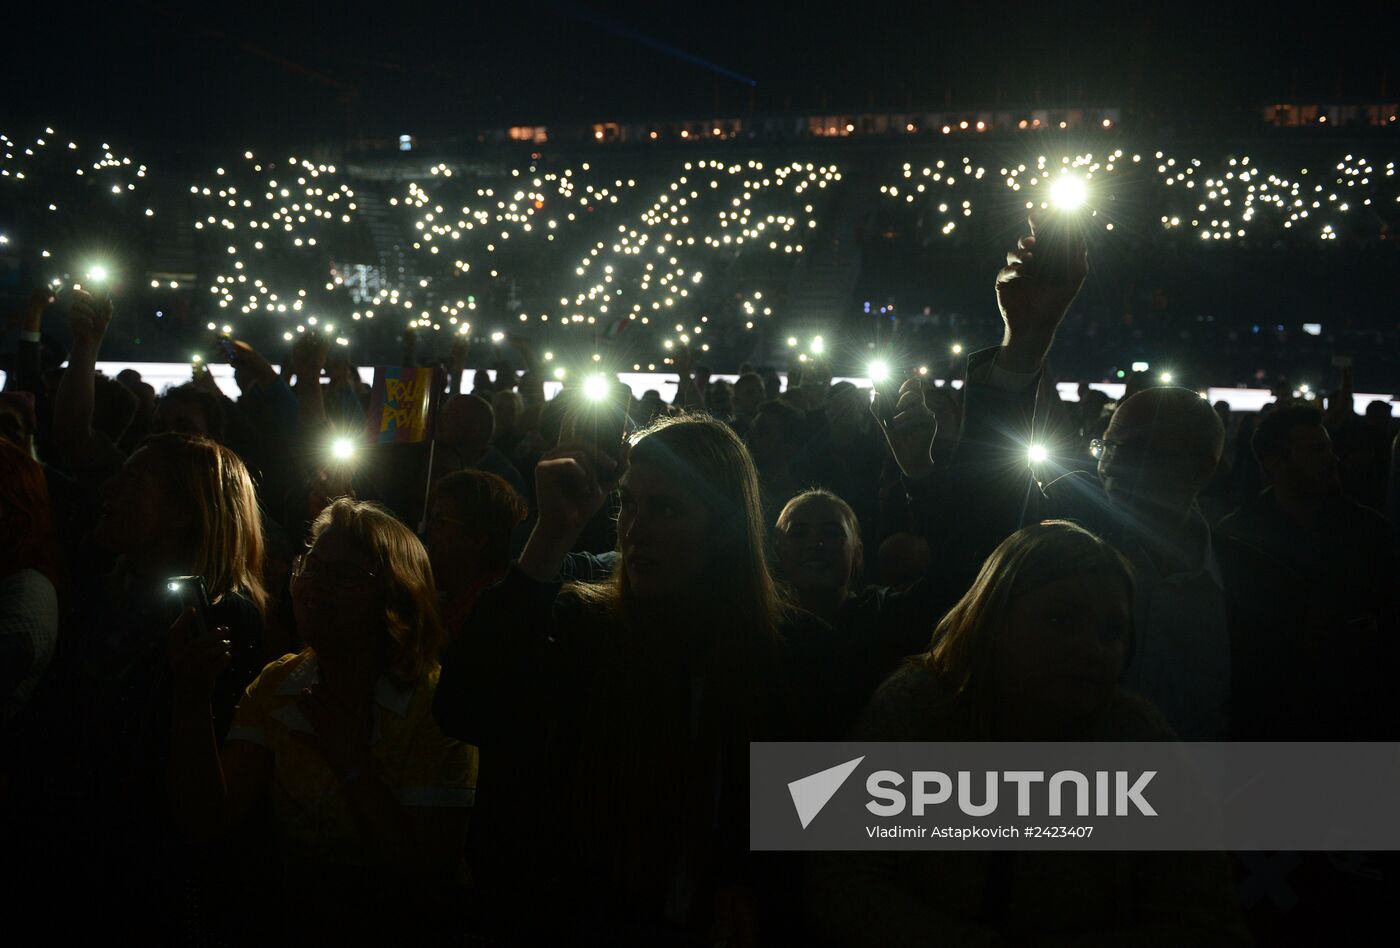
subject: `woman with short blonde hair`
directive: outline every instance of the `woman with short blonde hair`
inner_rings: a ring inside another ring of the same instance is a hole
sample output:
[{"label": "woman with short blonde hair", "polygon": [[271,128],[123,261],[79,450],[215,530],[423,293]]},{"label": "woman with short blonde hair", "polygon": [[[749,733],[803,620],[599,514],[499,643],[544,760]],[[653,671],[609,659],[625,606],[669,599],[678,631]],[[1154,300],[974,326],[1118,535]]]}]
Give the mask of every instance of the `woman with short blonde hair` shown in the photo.
[{"label": "woman with short blonde hair", "polygon": [[312,525],[309,547],[294,563],[291,589],[297,629],[308,647],[268,665],[247,689],[222,748],[204,713],[214,676],[229,656],[216,631],[188,642],[178,627],[171,635],[176,730],[172,738],[171,789],[177,823],[188,837],[201,839],[225,835],[264,799],[270,804],[278,848],[263,868],[281,889],[291,923],[311,924],[332,908],[341,918],[371,920],[438,896],[449,897],[462,855],[477,774],[477,749],[444,736],[431,716],[443,632],[428,555],[413,532],[376,504],[341,498],[330,504]]},{"label": "woman with short blonde hair", "polygon": [[[333,531],[342,534],[368,553],[374,574],[382,578],[385,592],[384,615],[384,646],[387,671],[404,684],[419,681],[435,671],[446,638],[437,607],[435,585],[426,549],[413,532],[387,510],[375,504],[340,498],[330,504],[312,525],[308,545],[309,552],[323,535]],[[294,580],[304,571],[307,553],[293,567]]]}]

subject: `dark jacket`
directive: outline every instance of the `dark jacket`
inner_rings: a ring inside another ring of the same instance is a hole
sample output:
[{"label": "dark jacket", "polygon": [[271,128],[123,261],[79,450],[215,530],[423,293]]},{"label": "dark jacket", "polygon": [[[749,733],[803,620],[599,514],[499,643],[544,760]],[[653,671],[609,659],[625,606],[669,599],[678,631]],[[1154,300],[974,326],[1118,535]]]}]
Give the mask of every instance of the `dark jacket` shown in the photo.
[{"label": "dark jacket", "polygon": [[[966,589],[983,562],[1002,540],[1025,525],[1048,519],[1071,519],[1115,545],[1135,566],[1136,647],[1125,677],[1128,686],[1154,701],[1183,739],[1225,739],[1227,724],[1230,670],[1228,622],[1229,592],[1222,584],[1208,527],[1196,511],[1188,519],[1197,528],[1169,541],[1107,495],[1096,474],[1087,471],[1087,460],[1073,456],[1077,438],[1072,437],[1063,405],[1043,372],[1023,390],[1004,390],[984,379],[997,349],[979,351],[969,361],[961,438],[951,464],[930,478],[928,505],[947,521],[941,534],[949,570],[958,573]],[[1049,460],[1032,470],[1027,449],[1031,444],[1048,448]]]},{"label": "dark jacket", "polygon": [[948,522],[937,504],[939,498],[936,479],[913,481],[900,478],[909,502],[909,517],[913,530],[925,538],[931,553],[928,571],[910,586],[901,591],[884,586],[868,585],[856,591],[842,604],[835,620],[836,640],[844,673],[841,680],[845,703],[858,713],[902,658],[929,650],[937,624],[969,588],[949,559],[949,552],[958,548],[947,543]]},{"label": "dark jacket", "polygon": [[[433,711],[444,732],[479,747],[482,761],[472,848],[480,879],[509,934],[591,943],[645,942],[666,932],[706,932],[713,893],[723,887],[765,888],[773,874],[748,854],[748,741],[832,738],[847,722],[833,721],[831,629],[806,614],[793,614],[775,648],[757,648],[748,663],[753,686],[744,693],[677,647],[680,632],[668,627],[629,630],[614,616],[551,583],[537,583],[513,567],[501,584],[484,591],[467,626],[445,655]],[[531,911],[546,892],[551,912]]]},{"label": "dark jacket", "polygon": [[[887,851],[814,853],[809,860],[807,878],[808,909],[818,929],[840,948],[887,948],[939,944],[1231,945],[1248,943],[1235,905],[1224,855],[1198,852],[968,851]],[[975,714],[921,665],[903,665],[881,688],[849,739],[867,741],[979,741],[989,736]],[[1157,715],[1139,699],[1121,694],[1082,735],[1084,740],[1159,741],[1173,737]]]},{"label": "dark jacket", "polygon": [[1236,671],[1233,685],[1237,714],[1232,730],[1237,738],[1259,740],[1387,740],[1396,734],[1396,717],[1387,674],[1396,659],[1396,573],[1388,520],[1343,495],[1319,511],[1311,527],[1304,528],[1285,514],[1269,488],[1220,522],[1222,568],[1232,591],[1232,634]]}]

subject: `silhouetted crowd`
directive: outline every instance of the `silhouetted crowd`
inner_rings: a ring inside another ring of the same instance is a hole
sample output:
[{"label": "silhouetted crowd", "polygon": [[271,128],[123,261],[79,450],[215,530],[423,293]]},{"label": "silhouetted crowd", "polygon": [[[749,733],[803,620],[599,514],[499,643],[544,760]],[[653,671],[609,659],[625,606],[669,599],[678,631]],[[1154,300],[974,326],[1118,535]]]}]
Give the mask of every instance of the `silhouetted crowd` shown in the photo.
[{"label": "silhouetted crowd", "polygon": [[[819,359],[788,379],[746,366],[735,383],[717,381],[679,349],[677,397],[571,384],[546,400],[544,366],[517,340],[525,370],[480,374],[462,395],[463,347],[438,374],[423,441],[376,443],[370,390],[323,336],[300,336],[280,371],[244,341],[226,342],[240,397],[228,399],[205,371],[159,394],[132,370],[110,379],[94,371],[114,301],[82,291],[30,298],[0,408],[0,796],[11,932],[39,944],[85,934],[180,945],[444,939],[471,945],[1144,945],[1349,942],[1383,911],[1396,875],[1390,855],[1296,854],[1264,885],[1259,854],[1172,852],[749,852],[750,741],[1385,741],[1397,736],[1395,527],[1400,479],[1389,412],[1353,413],[1349,379],[1318,404],[1285,400],[1240,417],[1185,388],[1133,386],[1117,404],[1084,387],[1079,403],[1060,401],[1045,360],[1087,270],[1081,255],[1058,280],[1037,267],[1035,236],[1026,236],[995,280],[1004,344],[971,355],[958,391],[897,372],[870,391],[836,382]],[[74,341],[64,369],[42,368],[38,337],[44,319],[66,319]]]}]

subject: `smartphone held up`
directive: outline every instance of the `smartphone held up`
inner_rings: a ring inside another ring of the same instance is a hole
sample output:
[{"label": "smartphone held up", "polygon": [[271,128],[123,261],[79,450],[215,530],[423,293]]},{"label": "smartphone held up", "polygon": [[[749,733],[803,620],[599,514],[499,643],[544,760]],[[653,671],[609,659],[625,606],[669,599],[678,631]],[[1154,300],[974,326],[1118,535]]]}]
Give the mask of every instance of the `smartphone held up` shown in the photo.
[{"label": "smartphone held up", "polygon": [[[566,413],[560,431],[560,444],[580,442],[588,445],[597,453],[619,461],[624,451],[624,441],[631,427],[627,409],[625,393],[602,375],[587,379],[580,396],[576,398]],[[620,469],[602,479],[606,486],[615,483],[621,474]]]},{"label": "smartphone held up", "polygon": [[183,614],[189,609],[194,608],[194,618],[190,625],[188,639],[192,641],[204,635],[207,629],[207,616],[209,605],[205,583],[201,576],[188,575],[168,577],[165,581],[165,589],[177,604],[176,616]]},{"label": "smartphone held up", "polygon": [[1035,215],[1033,233],[1035,240],[1034,257],[1028,270],[1035,279],[1052,285],[1070,285],[1082,269],[1082,262],[1087,246],[1087,214],[1088,188],[1083,179],[1071,174],[1062,174],[1047,185],[1047,206]]}]

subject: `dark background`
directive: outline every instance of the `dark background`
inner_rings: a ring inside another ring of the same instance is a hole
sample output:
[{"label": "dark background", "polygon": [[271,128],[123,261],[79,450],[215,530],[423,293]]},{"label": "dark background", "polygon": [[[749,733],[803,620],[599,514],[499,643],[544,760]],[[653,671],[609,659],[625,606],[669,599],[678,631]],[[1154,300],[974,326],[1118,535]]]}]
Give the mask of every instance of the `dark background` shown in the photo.
[{"label": "dark background", "polygon": [[133,145],[238,143],[252,147],[391,134],[450,135],[484,124],[762,110],[1094,102],[1129,107],[1167,121],[1204,120],[1277,99],[1390,96],[1400,79],[1394,3],[1308,5],[1308,12],[1288,12],[1283,4],[1061,4],[1045,11],[1042,4],[637,2],[611,3],[189,3],[153,1],[46,9],[9,37],[4,54],[6,127],[61,123],[77,132],[129,136]]}]

